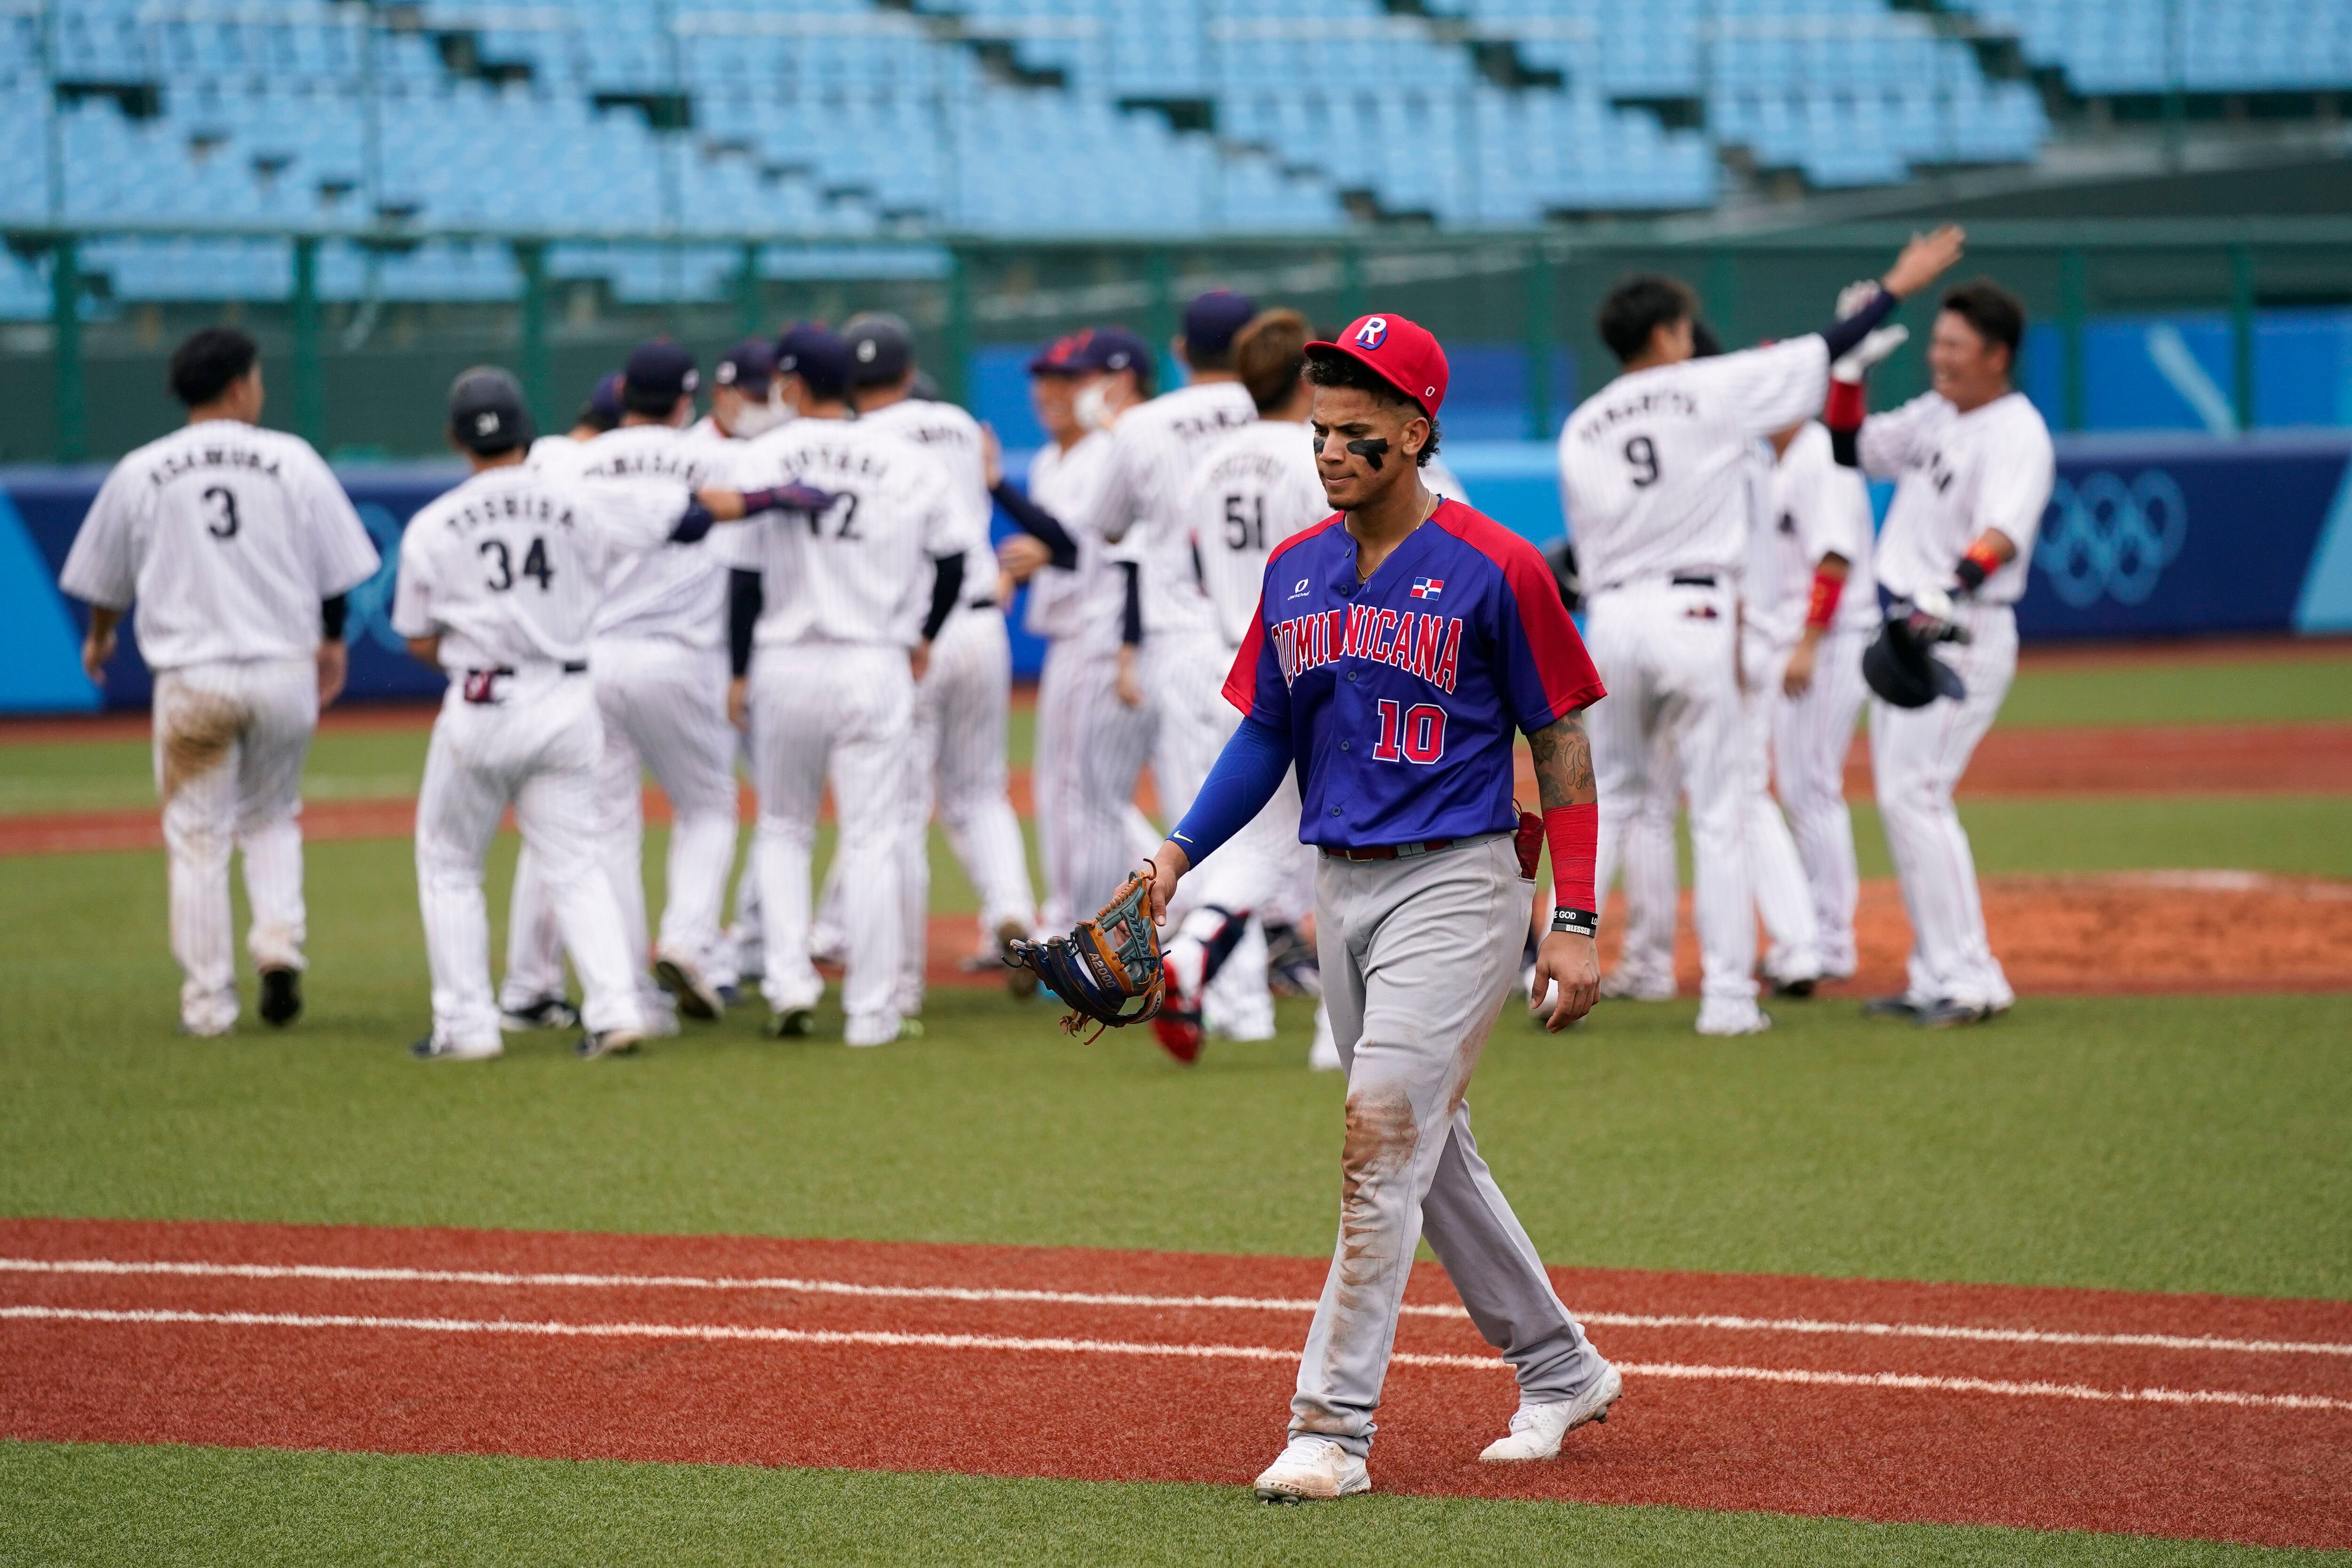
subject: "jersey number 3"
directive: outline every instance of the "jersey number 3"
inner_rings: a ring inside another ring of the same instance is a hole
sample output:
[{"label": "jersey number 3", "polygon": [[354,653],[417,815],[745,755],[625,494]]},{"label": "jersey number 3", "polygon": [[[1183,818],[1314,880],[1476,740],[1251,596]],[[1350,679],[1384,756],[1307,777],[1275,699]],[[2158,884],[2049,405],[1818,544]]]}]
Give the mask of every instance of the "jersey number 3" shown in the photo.
[{"label": "jersey number 3", "polygon": [[1444,756],[1445,738],[1446,711],[1435,704],[1417,704],[1408,709],[1395,699],[1379,699],[1380,734],[1373,756],[1378,760],[1405,760],[1421,765],[1433,764]]},{"label": "jersey number 3", "polygon": [[215,539],[226,540],[236,537],[241,528],[235,494],[225,486],[215,486],[204,490],[201,497],[211,515],[205,524],[207,533]]},{"label": "jersey number 3", "polygon": [[499,538],[486,538],[478,545],[479,553],[493,561],[496,573],[487,580],[487,585],[492,591],[506,591],[513,589],[518,575],[536,580],[542,592],[549,591],[553,574],[546,555],[543,538],[534,537],[528,547],[519,575],[515,569],[508,543]]}]

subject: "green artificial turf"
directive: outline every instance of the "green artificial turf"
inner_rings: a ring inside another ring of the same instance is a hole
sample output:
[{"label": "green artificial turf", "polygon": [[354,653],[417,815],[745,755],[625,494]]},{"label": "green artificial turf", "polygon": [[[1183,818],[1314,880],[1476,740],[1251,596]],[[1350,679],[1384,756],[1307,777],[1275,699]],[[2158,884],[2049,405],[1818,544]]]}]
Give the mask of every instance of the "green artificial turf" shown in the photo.
[{"label": "green artificial turf", "polygon": [[1433,1563],[1607,1564],[1928,1564],[1964,1568],[2057,1563],[2093,1568],[2343,1563],[2343,1556],[2157,1539],[1694,1511],[1372,1495],[1329,1506],[1269,1510],[1235,1487],[995,1479],[950,1475],[147,1447],[0,1443],[0,1563],[120,1564],[699,1563],[1344,1564],[1346,1568],[1419,1568]]},{"label": "green artificial turf", "polygon": [[[581,1064],[558,1035],[520,1036],[496,1064],[415,1064],[403,1051],[425,1027],[425,981],[406,843],[383,840],[311,848],[312,1010],[298,1029],[199,1043],[173,1034],[176,978],[163,943],[162,862],[152,853],[0,860],[0,1212],[916,1239],[1320,1255],[1328,1247],[1339,1128],[1337,1082],[1303,1071],[1307,1009],[1289,1004],[1279,1041],[1213,1047],[1196,1071],[1176,1069],[1138,1031],[1083,1046],[1055,1030],[1052,1008],[987,991],[935,991],[925,1040],[872,1052],[760,1040],[753,1008],[628,1060]],[[2326,1296],[2352,1295],[2352,1076],[2343,1071],[2352,995],[2218,998],[2030,999],[1995,1026],[1949,1036],[1863,1021],[1851,1003],[1786,1004],[1766,1040],[1709,1042],[1690,1033],[1691,1004],[1612,1004],[1565,1040],[1512,1021],[1497,1031],[1474,1088],[1484,1146],[1552,1262]]]},{"label": "green artificial turf", "polygon": [[2028,667],[2021,673],[2005,700],[1999,722],[2007,727],[2352,720],[2352,653],[2336,643],[2326,654],[2286,653],[2275,658],[2201,659],[2191,646],[2176,656],[2158,655],[2140,663],[2094,668]]}]

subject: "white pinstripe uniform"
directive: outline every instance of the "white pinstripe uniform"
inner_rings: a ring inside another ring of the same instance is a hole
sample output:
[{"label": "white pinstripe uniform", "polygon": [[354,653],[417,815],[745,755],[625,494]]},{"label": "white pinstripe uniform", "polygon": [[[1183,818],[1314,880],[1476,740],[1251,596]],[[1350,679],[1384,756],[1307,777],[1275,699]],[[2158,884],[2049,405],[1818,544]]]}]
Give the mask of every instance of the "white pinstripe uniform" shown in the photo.
[{"label": "white pinstripe uniform", "polygon": [[1946,1000],[2001,1009],[2015,999],[2000,965],[1990,951],[1969,841],[1952,805],[1952,793],[1978,742],[1991,726],[2015,672],[2017,640],[2013,606],[2025,591],[2032,548],[2054,481],[2054,451],[2044,422],[2022,392],[2011,392],[1965,414],[1933,392],[1888,413],[1865,419],[1859,440],[1864,472],[1898,480],[1875,560],[1879,581],[1898,599],[1948,585],[1973,540],[1987,529],[1999,529],[2018,552],[1958,606],[1957,618],[1974,640],[1938,650],[1967,686],[1965,698],[1906,710],[1873,698],[1870,723],[1875,789],[1914,936],[1906,992],[1915,1001]]},{"label": "white pinstripe uniform", "polygon": [[[706,972],[719,946],[719,915],[736,847],[738,808],[733,766],[735,735],[725,716],[729,674],[724,646],[729,568],[738,558],[740,530],[720,528],[698,541],[669,543],[615,560],[595,615],[590,664],[604,738],[597,781],[600,859],[614,889],[646,1013],[658,1026],[671,1009],[646,967],[652,950],[643,885],[642,776],[650,769],[673,808],[658,951]],[[729,483],[729,453],[662,423],[627,424],[549,457],[587,486],[664,476],[694,490]],[[527,851],[518,863],[502,1005],[511,1009],[562,992],[561,953],[536,856]]]},{"label": "white pinstripe uniform", "polygon": [[[1817,517],[1830,507],[1860,507],[1867,528],[1867,498],[1856,476],[1835,464],[1825,428],[1809,421],[1777,459],[1759,443],[1760,478],[1743,583],[1740,653],[1742,691],[1739,765],[1750,881],[1768,942],[1761,972],[1776,984],[1793,985],[1819,980],[1824,967],[1820,924],[1799,849],[1772,790],[1772,733],[1787,664],[1801,634],[1810,595],[1813,559],[1806,555],[1801,517]],[[1853,530],[1850,516],[1837,525],[1841,538]]]},{"label": "white pinstripe uniform", "polygon": [[1811,892],[1823,972],[1837,978],[1852,975],[1857,964],[1853,926],[1858,887],[1852,825],[1843,793],[1843,768],[1866,688],[1861,674],[1861,653],[1876,632],[1880,619],[1872,565],[1874,525],[1867,491],[1857,475],[1836,465],[1825,430],[1810,423],[1781,455],[1774,472],[1772,514],[1781,521],[1773,534],[1783,585],[1801,621],[1812,573],[1824,555],[1835,553],[1848,563],[1846,580],[1832,621],[1817,643],[1812,682],[1803,693],[1792,698],[1772,682],[1771,752],[1780,795]]},{"label": "white pinstripe uniform", "polygon": [[1827,386],[1828,356],[1822,338],[1809,334],[1777,345],[1625,373],[1579,407],[1559,440],[1562,488],[1588,597],[1586,640],[1611,694],[1592,709],[1592,738],[1601,805],[1595,886],[1605,893],[1622,851],[1628,805],[1650,793],[1661,735],[1670,738],[1691,794],[1698,933],[1703,955],[1702,1032],[1735,1034],[1763,1027],[1755,999],[1755,936],[1738,768],[1740,706],[1735,642],[1738,583],[1747,553],[1751,506],[1746,477],[1758,437],[1819,412]]},{"label": "white pinstripe uniform", "polygon": [[583,1019],[591,1033],[642,1033],[646,1026],[620,905],[601,857],[596,779],[604,750],[603,720],[586,670],[593,622],[619,565],[664,545],[691,497],[676,480],[582,483],[551,464],[489,468],[420,510],[405,531],[393,625],[405,638],[440,637],[439,662],[453,678],[435,727],[418,804],[415,848],[421,907],[433,979],[434,1041],[465,1055],[498,1052],[499,1018],[490,984],[482,863],[504,810],[511,805],[583,990]]},{"label": "white pinstripe uniform", "polygon": [[[1026,937],[1038,921],[1021,827],[1008,795],[1007,733],[1011,677],[1010,644],[996,591],[990,534],[993,506],[988,493],[982,431],[971,413],[953,404],[909,397],[858,415],[858,423],[919,444],[944,471],[966,570],[960,604],[934,641],[929,670],[916,690],[914,741],[898,802],[914,825],[900,840],[904,858],[899,883],[903,929],[898,1009],[908,1016],[920,1011],[926,982],[929,889],[928,828],[935,805],[943,831],[980,896],[980,949],[994,956],[1000,933]],[[828,877],[820,925],[839,924],[828,917],[838,902],[838,873]]]},{"label": "white pinstripe uniform", "polygon": [[1138,779],[1150,753],[1155,728],[1149,707],[1129,707],[1117,695],[1117,662],[1124,601],[1124,578],[1113,550],[1085,525],[1112,446],[1108,431],[1095,431],[1066,449],[1050,444],[1032,457],[1027,487],[1031,498],[1065,525],[1078,550],[1075,570],[1042,569],[1030,579],[1026,623],[1030,632],[1049,640],[1038,690],[1032,778],[1034,807],[1046,884],[1044,925],[1060,930],[1101,908],[1132,866],[1157,849],[1160,837],[1132,803]]},{"label": "white pinstripe uniform", "polygon": [[[1197,547],[1201,582],[1210,602],[1223,666],[1227,670],[1258,615],[1267,559],[1276,546],[1331,515],[1304,423],[1261,419],[1220,436],[1202,452],[1191,477],[1178,519]],[[1286,779],[1266,807],[1186,879],[1194,902],[1170,955],[1197,985],[1202,946],[1232,916],[1250,923],[1236,946],[1203,997],[1204,1020],[1217,1032],[1239,1039],[1269,1038],[1274,1031],[1272,999],[1266,985],[1265,947],[1260,915],[1289,912],[1300,880],[1312,880],[1315,852],[1298,841],[1299,799],[1294,775]],[[1241,712],[1219,699],[1215,711],[1219,750],[1240,727]]]},{"label": "white pinstripe uniform", "polygon": [[[1219,380],[1181,387],[1126,411],[1113,428],[1111,455],[1091,514],[1091,528],[1106,540],[1130,548],[1139,563],[1143,639],[1137,660],[1157,723],[1152,762],[1159,808],[1171,823],[1183,815],[1223,747],[1225,706],[1218,695],[1227,668],[1213,608],[1202,587],[1190,520],[1181,514],[1192,476],[1205,450],[1223,434],[1256,421],[1255,402],[1239,382]],[[1189,881],[1178,890],[1187,908],[1198,899]]]},{"label": "white pinstripe uniform", "polygon": [[737,476],[752,487],[803,482],[837,497],[824,514],[775,513],[757,523],[753,538],[765,592],[750,674],[760,815],[756,842],[765,937],[763,994],[780,1015],[814,1007],[824,988],[810,957],[811,855],[821,803],[829,777],[839,826],[835,864],[839,868],[846,965],[844,995],[850,1044],[879,1045],[898,1035],[903,917],[897,896],[911,823],[902,800],[916,695],[908,655],[919,641],[932,580],[928,560],[961,551],[968,538],[944,469],[929,452],[871,422],[801,418],[751,443]]},{"label": "white pinstripe uniform", "polygon": [[117,464],[93,502],[61,570],[63,591],[89,603],[121,612],[136,602],[139,650],[154,674],[154,764],[170,862],[170,946],[184,972],[181,1022],[194,1035],[226,1033],[237,1017],[228,874],[231,849],[241,849],[252,921],[247,945],[257,967],[303,969],[306,925],[299,814],[300,774],[317,716],[320,601],[354,589],[375,572],[379,558],[353,508],[322,460],[299,438],[229,420],[205,420],[141,447]]}]

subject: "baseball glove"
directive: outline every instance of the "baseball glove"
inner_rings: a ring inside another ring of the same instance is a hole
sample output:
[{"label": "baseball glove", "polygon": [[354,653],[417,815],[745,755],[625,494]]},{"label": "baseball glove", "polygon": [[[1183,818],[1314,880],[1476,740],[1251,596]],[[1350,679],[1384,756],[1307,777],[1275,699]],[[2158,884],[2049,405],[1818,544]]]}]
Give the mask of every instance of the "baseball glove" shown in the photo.
[{"label": "baseball glove", "polygon": [[1879,635],[1864,651],[1862,666],[1865,681],[1875,694],[1894,706],[1921,708],[1943,696],[1958,701],[1965,696],[1965,685],[1958,674],[1930,651],[1939,643],[1970,641],[1969,631],[1950,619],[1952,609],[1948,598],[1937,592],[1923,593],[1916,601],[1895,600]]},{"label": "baseball glove", "polygon": [[1041,942],[1015,941],[1009,945],[1007,964],[1032,969],[1072,1010],[1061,1020],[1064,1032],[1076,1035],[1089,1018],[1097,1023],[1096,1039],[1104,1028],[1118,1028],[1150,1019],[1160,1012],[1166,990],[1162,956],[1147,903],[1152,876],[1148,869],[1130,876],[1113,898],[1094,918],[1079,923],[1067,936],[1055,936]]}]

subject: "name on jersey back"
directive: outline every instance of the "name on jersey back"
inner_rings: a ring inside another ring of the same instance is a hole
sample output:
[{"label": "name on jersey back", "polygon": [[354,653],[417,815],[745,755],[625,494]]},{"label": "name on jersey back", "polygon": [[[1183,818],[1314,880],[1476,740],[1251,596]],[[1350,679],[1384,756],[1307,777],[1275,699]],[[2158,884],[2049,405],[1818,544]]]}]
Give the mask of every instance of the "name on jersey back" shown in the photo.
[{"label": "name on jersey back", "polygon": [[150,476],[151,485],[160,486],[185,474],[221,468],[245,469],[275,478],[279,473],[279,459],[248,447],[232,446],[209,446],[192,452],[168,454],[160,459]]},{"label": "name on jersey back", "polygon": [[1597,410],[1580,434],[1580,439],[1588,443],[1601,440],[1612,427],[1626,421],[1662,413],[1688,418],[1697,417],[1699,413],[1696,400],[1682,389],[1662,387],[1609,403]]}]

